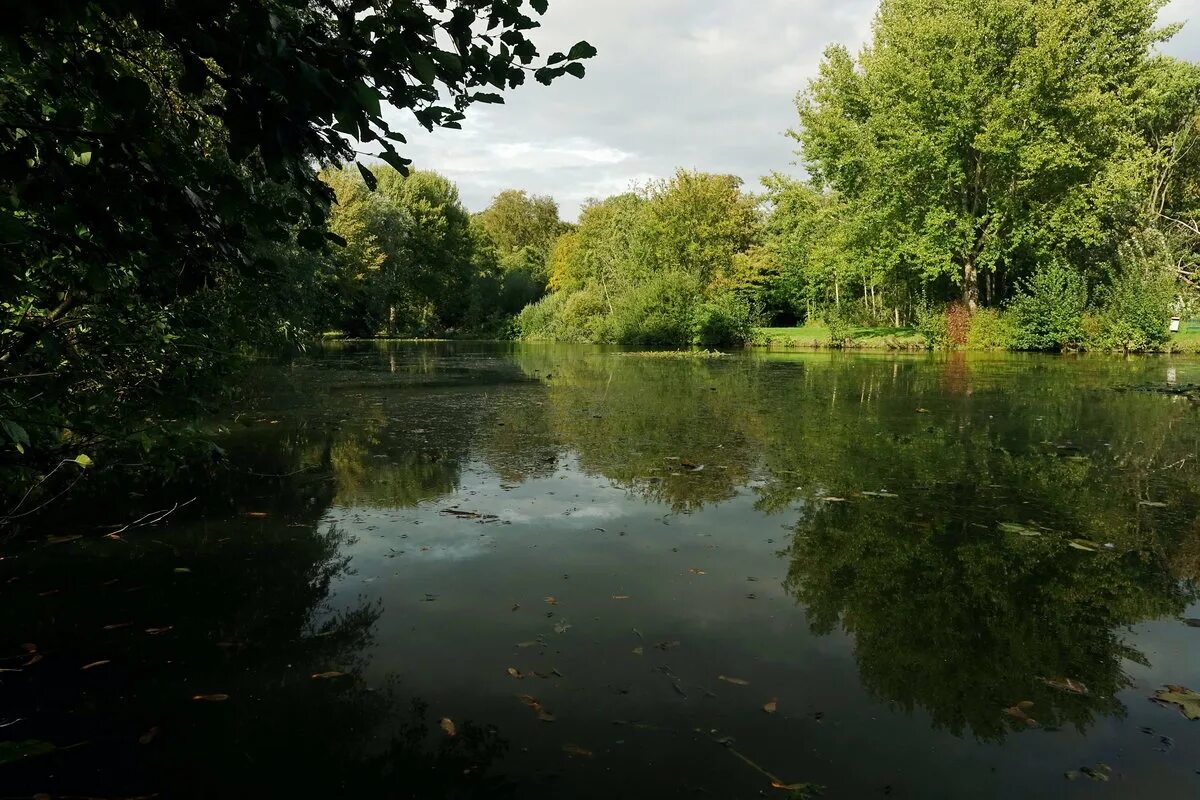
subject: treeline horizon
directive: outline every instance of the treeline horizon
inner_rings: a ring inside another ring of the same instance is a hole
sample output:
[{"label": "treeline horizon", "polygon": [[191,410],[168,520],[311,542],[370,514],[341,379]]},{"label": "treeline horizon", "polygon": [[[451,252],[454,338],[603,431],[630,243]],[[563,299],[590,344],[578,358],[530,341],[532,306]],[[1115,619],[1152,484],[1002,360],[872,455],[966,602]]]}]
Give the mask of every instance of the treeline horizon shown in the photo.
[{"label": "treeline horizon", "polygon": [[[749,192],[738,177],[685,170],[614,196],[586,201],[576,225],[559,221],[555,201],[512,188],[485,211],[468,216],[446,179],[418,172],[417,182],[442,181],[449,227],[461,215],[467,251],[446,303],[431,295],[398,326],[393,304],[385,327],[341,326],[360,335],[465,331],[492,336],[664,346],[734,346],[753,340],[756,325],[820,322],[830,329],[830,345],[843,344],[851,326],[915,326],[931,348],[1152,350],[1166,343],[1170,316],[1194,313],[1200,252],[1200,66],[1155,52],[1177,29],[1156,29],[1157,1],[1129,0],[1103,5],[1081,0],[1052,7],[1019,0],[989,0],[985,17],[970,2],[951,0],[935,8],[915,0],[886,0],[877,14],[873,40],[856,56],[838,44],[827,49],[818,75],[797,98],[798,127],[791,132],[808,179],[766,175],[760,193]],[[359,203],[365,180],[349,172],[330,182],[351,207]],[[338,206],[330,224],[347,226],[352,253],[364,228]],[[372,167],[388,184],[404,179]]]}]

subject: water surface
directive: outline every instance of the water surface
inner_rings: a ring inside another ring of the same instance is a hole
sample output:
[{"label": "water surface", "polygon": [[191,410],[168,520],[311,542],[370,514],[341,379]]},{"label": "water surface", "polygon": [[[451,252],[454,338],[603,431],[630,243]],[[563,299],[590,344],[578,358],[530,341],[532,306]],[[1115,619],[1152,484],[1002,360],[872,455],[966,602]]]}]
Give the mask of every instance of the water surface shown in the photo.
[{"label": "water surface", "polygon": [[[1149,699],[1167,683],[1200,688],[1200,632],[1194,582],[1200,574],[1200,419],[1188,398],[1136,389],[1200,381],[1200,360],[752,353],[707,360],[655,357],[590,347],[462,344],[339,347],[315,353],[282,370],[263,369],[241,411],[213,423],[222,458],[209,467],[100,492],[53,531],[22,535],[0,549],[0,739],[58,749],[0,765],[0,796],[627,798],[805,796],[770,784],[813,784],[837,798],[1197,797],[1200,793],[1200,724]],[[161,522],[103,534],[179,503]]]}]

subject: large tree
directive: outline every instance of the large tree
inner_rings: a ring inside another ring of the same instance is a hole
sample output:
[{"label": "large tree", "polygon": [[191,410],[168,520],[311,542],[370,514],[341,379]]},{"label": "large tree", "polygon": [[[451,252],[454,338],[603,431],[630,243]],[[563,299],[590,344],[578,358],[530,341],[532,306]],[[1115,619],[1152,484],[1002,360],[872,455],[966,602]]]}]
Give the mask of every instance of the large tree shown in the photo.
[{"label": "large tree", "polygon": [[25,448],[35,427],[49,445],[61,429],[79,430],[195,375],[224,351],[268,334],[292,332],[293,292],[306,289],[312,260],[279,255],[322,245],[331,193],[313,166],[349,162],[365,147],[398,170],[405,170],[404,137],[385,121],[387,106],[406,111],[414,124],[457,128],[469,105],[502,101],[498,92],[516,87],[532,76],[545,84],[566,73],[580,78],[593,49],[584,42],[543,60],[529,37],[547,0],[442,0],[419,4],[403,0],[192,0],[82,0],[75,2],[21,3],[7,9],[0,41],[0,243],[0,440]]},{"label": "large tree", "polygon": [[879,269],[911,285],[947,294],[955,286],[968,306],[998,303],[1036,264],[1061,263],[1080,271],[1111,256],[1137,209],[1142,182],[1132,165],[1143,147],[1135,88],[1150,63],[1152,46],[1171,33],[1154,28],[1160,0],[884,0],[875,21],[873,40],[855,59],[844,47],[831,47],[807,92],[798,100],[801,128],[797,133],[808,169],[820,185],[835,188],[846,202],[865,257],[875,260]]}]

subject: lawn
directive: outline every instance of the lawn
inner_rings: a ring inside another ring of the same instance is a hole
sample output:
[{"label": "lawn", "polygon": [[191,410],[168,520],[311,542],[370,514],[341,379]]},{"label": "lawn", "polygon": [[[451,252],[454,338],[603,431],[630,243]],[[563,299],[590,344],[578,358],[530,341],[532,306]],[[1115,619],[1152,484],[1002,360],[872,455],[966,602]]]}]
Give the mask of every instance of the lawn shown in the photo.
[{"label": "lawn", "polygon": [[[924,339],[911,327],[857,327],[852,329],[850,347],[866,349],[889,349],[896,350],[919,349],[924,347]],[[829,329],[820,325],[810,325],[802,327],[782,328],[759,328],[758,333],[762,342],[769,347],[801,348],[815,348],[829,346]]]}]

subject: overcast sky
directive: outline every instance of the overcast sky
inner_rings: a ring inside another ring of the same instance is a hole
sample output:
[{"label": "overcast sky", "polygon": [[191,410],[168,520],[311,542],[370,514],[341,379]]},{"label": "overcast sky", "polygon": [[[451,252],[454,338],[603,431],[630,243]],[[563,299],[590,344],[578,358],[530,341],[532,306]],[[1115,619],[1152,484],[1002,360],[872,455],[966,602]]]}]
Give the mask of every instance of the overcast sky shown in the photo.
[{"label": "overcast sky", "polygon": [[[622,192],[634,182],[670,175],[677,166],[739,175],[753,188],[766,173],[776,170],[795,172],[794,142],[783,134],[795,123],[794,96],[814,73],[825,45],[839,41],[855,50],[867,39],[877,0],[551,0],[549,11],[533,37],[541,52],[566,51],[573,42],[584,38],[600,49],[582,82],[567,75],[548,88],[534,82],[506,94],[505,106],[472,106],[463,130],[411,131],[407,155],[421,168],[438,170],[455,181],[469,210],[481,211],[500,190],[519,188],[558,199],[565,219],[574,219],[583,200]],[[1200,61],[1200,0],[1173,0],[1163,13],[1163,21],[1194,20],[1164,49],[1174,55]]]}]

